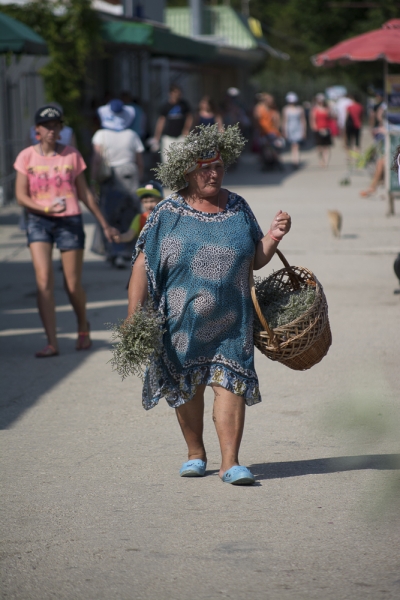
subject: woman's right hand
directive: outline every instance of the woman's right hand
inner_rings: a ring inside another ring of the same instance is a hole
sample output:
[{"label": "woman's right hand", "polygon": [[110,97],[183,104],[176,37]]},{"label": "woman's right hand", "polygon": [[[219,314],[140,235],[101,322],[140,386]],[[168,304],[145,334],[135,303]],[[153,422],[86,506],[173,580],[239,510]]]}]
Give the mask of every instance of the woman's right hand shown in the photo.
[{"label": "woman's right hand", "polygon": [[47,211],[44,211],[48,214],[56,214],[60,213],[65,212],[66,208],[66,201],[64,197],[59,197],[61,198],[56,198],[50,206],[49,206]]},{"label": "woman's right hand", "polygon": [[272,239],[276,238],[279,241],[288,233],[291,227],[291,219],[290,215],[286,212],[279,210],[275,216],[273,221],[271,224],[269,232],[273,235]]},{"label": "woman's right hand", "polygon": [[53,204],[55,205],[50,206],[48,212],[47,210],[47,214],[56,214],[61,213],[66,211],[66,207],[63,205],[57,204]]}]

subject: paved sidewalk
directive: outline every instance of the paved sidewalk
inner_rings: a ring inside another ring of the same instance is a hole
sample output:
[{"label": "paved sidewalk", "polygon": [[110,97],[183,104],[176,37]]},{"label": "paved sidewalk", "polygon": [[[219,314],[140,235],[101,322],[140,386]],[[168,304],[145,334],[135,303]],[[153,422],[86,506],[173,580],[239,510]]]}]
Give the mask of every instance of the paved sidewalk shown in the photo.
[{"label": "paved sidewalk", "polygon": [[[400,249],[400,205],[395,217],[385,218],[385,203],[377,197],[363,201],[358,194],[368,181],[357,174],[349,187],[338,186],[345,173],[342,151],[336,147],[329,170],[319,169],[313,152],[304,154],[305,166],[295,173],[261,173],[252,156],[244,156],[237,170],[227,176],[226,186],[246,197],[265,231],[278,208],[290,211],[294,227],[280,248],[292,264],[301,264],[313,270],[324,285],[329,305],[334,344],[326,358],[309,372],[294,372],[255,353],[264,403],[249,409],[240,459],[257,474],[257,485],[247,489],[222,484],[217,477],[219,449],[211,418],[212,398],[208,392],[205,435],[209,459],[207,477],[200,480],[179,478],[178,471],[186,452],[173,411],[164,402],[147,413],[141,407],[141,381],[132,378],[123,382],[110,370],[109,334],[104,324],[125,316],[127,271],[116,271],[87,251],[84,274],[94,346],[88,354],[74,351],[75,323],[63,289],[60,270],[55,271],[61,356],[40,362],[32,355],[45,341],[36,310],[34,277],[23,233],[18,228],[18,209],[12,206],[0,210],[2,438],[3,473],[2,482],[2,598],[9,600],[213,600],[228,598],[235,600],[366,600],[400,598],[399,444],[400,406],[399,332],[400,296],[392,294],[397,285],[392,263]],[[326,210],[339,209],[343,215],[342,239],[332,237]],[[88,237],[93,233],[93,221],[86,215]],[[275,257],[264,273],[280,267]]]}]

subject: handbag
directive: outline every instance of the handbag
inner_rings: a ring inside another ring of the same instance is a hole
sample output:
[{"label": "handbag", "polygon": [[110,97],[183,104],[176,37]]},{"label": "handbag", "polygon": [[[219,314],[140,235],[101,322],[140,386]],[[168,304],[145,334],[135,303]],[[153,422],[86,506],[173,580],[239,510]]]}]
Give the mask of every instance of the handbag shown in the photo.
[{"label": "handbag", "polygon": [[100,225],[96,223],[93,236],[91,247],[91,252],[101,256],[106,256],[106,247],[103,230]]}]

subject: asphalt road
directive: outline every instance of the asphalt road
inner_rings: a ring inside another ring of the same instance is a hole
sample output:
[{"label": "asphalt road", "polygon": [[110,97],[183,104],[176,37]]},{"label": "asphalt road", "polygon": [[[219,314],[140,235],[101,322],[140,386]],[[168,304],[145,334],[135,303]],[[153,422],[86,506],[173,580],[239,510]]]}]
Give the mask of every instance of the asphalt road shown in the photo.
[{"label": "asphalt road", "polygon": [[[2,474],[2,598],[9,600],[214,600],[228,598],[235,600],[375,600],[400,598],[400,555],[399,484],[400,296],[392,292],[398,286],[392,265],[399,248],[400,215],[385,217],[385,204],[378,197],[362,201],[357,193],[369,180],[356,174],[349,187],[338,186],[345,173],[343,153],[337,146],[329,170],[320,170],[313,153],[304,154],[305,164],[298,172],[261,173],[252,157],[244,156],[237,170],[227,176],[226,186],[248,199],[265,231],[278,208],[290,211],[294,227],[281,246],[290,262],[311,268],[322,282],[328,299],[334,345],[323,361],[308,372],[294,372],[255,353],[264,403],[249,408],[240,460],[257,474],[257,484],[249,489],[222,484],[218,477],[219,449],[211,418],[212,398],[208,392],[205,435],[209,460],[205,479],[184,479],[177,476],[186,451],[173,411],[164,402],[147,413],[141,407],[141,381],[132,378],[123,382],[110,370],[109,334],[104,324],[125,316],[127,271],[115,271],[88,251],[84,275],[95,347],[85,354],[74,351],[75,325],[57,269],[56,288],[61,356],[39,362],[32,355],[45,341],[35,306],[35,284],[24,235],[18,228],[18,211],[14,206],[0,210],[1,304]],[[342,239],[332,237],[326,210],[339,209],[343,215]],[[92,220],[86,215],[88,238],[93,232]],[[280,267],[276,257],[264,273]]]}]

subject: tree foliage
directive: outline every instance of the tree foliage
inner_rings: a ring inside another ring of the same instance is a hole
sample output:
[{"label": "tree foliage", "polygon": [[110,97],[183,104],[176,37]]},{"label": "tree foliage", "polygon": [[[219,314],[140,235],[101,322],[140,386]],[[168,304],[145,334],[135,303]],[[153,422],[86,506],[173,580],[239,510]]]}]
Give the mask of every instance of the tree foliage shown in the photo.
[{"label": "tree foliage", "polygon": [[87,74],[87,62],[90,57],[99,52],[100,47],[100,28],[101,24],[96,14],[92,9],[90,0],[37,0],[24,5],[2,5],[1,11],[26,24],[43,37],[47,43],[51,60],[42,70],[48,100],[60,103],[64,108],[66,119],[72,127],[78,128],[80,123],[80,103],[83,92],[83,84]]},{"label": "tree foliage", "polygon": [[[260,76],[264,81],[273,76],[289,81],[293,73],[299,81],[320,84],[336,83],[344,83],[350,88],[366,89],[370,83],[382,87],[382,64],[378,62],[374,63],[361,63],[344,67],[324,68],[317,68],[312,65],[310,57],[348,38],[379,28],[388,20],[399,16],[399,5],[397,0],[373,0],[368,3],[356,0],[269,0],[250,0],[250,14],[260,20],[270,45],[290,55],[290,60],[286,62],[273,58],[268,58],[264,71]],[[240,10],[242,0],[232,0],[232,6]]]},{"label": "tree foliage", "polygon": [[[367,2],[360,0],[249,0],[250,15],[260,21],[269,44],[290,56],[290,61],[285,61],[269,56],[257,76],[258,85],[275,93],[279,99],[283,99],[285,90],[292,89],[307,98],[316,91],[321,91],[328,85],[339,83],[345,84],[349,89],[366,89],[370,83],[382,87],[382,65],[379,61],[375,63],[360,63],[344,67],[324,68],[313,67],[310,57],[348,38],[379,28],[388,20],[400,16],[399,0],[371,0]],[[230,5],[240,13],[243,4],[243,0],[230,0]],[[177,6],[188,5],[187,0],[167,0],[168,6]],[[206,4],[222,4],[223,0],[205,0]]]}]

